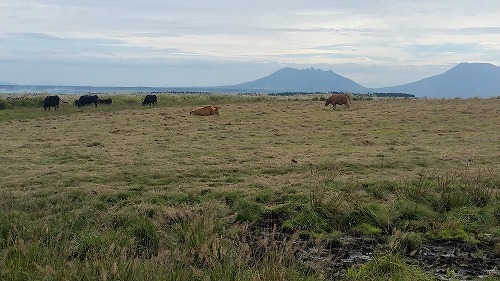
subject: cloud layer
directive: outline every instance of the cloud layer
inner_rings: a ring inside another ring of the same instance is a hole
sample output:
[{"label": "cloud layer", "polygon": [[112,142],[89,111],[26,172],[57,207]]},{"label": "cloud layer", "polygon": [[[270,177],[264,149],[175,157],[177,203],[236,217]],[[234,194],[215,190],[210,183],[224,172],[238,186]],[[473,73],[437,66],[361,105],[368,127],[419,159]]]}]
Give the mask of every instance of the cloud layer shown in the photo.
[{"label": "cloud layer", "polygon": [[60,84],[98,85],[199,86],[234,84],[262,77],[284,66],[330,69],[369,87],[387,86],[409,82],[443,72],[458,62],[473,61],[500,64],[500,0],[473,1],[390,1],[386,0],[372,1],[233,1],[171,1],[149,0],[144,1],[50,0],[3,0],[0,4],[0,80],[16,83],[33,83],[39,81],[48,81]]}]

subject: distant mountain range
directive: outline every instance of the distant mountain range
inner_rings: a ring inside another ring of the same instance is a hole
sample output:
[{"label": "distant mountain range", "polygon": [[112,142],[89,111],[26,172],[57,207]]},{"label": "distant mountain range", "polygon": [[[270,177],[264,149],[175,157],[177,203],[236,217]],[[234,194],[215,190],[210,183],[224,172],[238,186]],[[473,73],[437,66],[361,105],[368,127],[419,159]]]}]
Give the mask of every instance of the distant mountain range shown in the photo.
[{"label": "distant mountain range", "polygon": [[444,73],[413,82],[397,86],[381,88],[367,88],[330,70],[326,71],[312,68],[300,70],[292,68],[283,68],[265,77],[256,80],[235,85],[207,87],[108,87],[74,86],[32,85],[15,85],[0,81],[0,91],[5,93],[22,92],[79,93],[98,92],[115,93],[130,92],[164,92],[168,91],[183,92],[191,92],[260,93],[301,92],[327,92],[331,91],[361,93],[403,93],[413,95],[417,97],[444,98],[454,98],[491,97],[500,96],[500,67],[486,63],[460,63]]},{"label": "distant mountain range", "polygon": [[454,98],[487,97],[500,96],[500,68],[492,64],[484,63],[461,63],[442,74],[430,77],[410,83],[397,86],[380,88],[367,88],[355,82],[332,71],[325,71],[313,68],[309,69],[299,70],[291,68],[284,68],[275,72],[268,76],[254,81],[226,87],[227,88],[257,92],[321,92],[330,91],[362,93],[374,92],[391,93],[402,93],[409,94],[419,97],[446,98]]}]

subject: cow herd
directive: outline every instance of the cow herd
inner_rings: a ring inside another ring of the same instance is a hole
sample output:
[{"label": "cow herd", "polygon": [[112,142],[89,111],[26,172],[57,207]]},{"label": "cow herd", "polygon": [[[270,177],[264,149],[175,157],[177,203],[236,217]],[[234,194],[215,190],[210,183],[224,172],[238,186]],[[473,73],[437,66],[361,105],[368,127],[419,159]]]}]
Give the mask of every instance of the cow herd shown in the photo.
[{"label": "cow herd", "polygon": [[[108,105],[112,105],[112,98],[101,99],[96,95],[87,94],[79,97],[74,103],[75,106],[81,107],[94,104],[96,108],[98,104]],[[69,103],[63,100],[57,95],[53,95],[51,96],[46,96],[44,100],[43,105],[44,110],[48,110],[52,107],[57,110],[61,101],[64,103]],[[157,105],[157,95],[146,95],[141,105]]]},{"label": "cow herd", "polygon": [[[87,94],[79,97],[75,102],[74,105],[80,107],[94,104],[96,108],[98,104],[110,105],[112,102],[112,98],[101,99],[96,95]],[[336,105],[345,105],[345,109],[350,106],[350,99],[349,95],[343,94],[334,94],[325,100],[325,106],[332,105],[334,110],[336,109]],[[206,106],[193,109],[190,113],[190,115],[197,115],[204,116],[215,115],[219,115],[219,111],[220,107],[216,106]],[[46,96],[43,104],[44,110],[50,110],[51,106],[56,110],[58,109],[60,101],[67,103],[67,101],[62,100],[59,96],[55,95],[50,96]],[[157,96],[153,94],[147,94],[144,98],[142,105],[157,105]]]}]

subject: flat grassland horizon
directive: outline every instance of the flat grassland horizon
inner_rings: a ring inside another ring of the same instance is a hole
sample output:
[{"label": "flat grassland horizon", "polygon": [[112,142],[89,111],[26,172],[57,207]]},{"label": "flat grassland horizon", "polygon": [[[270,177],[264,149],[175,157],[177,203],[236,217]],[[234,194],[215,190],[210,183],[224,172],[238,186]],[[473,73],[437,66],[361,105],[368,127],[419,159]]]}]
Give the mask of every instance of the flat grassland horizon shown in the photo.
[{"label": "flat grassland horizon", "polygon": [[[275,255],[254,251],[248,237],[255,234],[256,225],[263,225],[271,216],[279,231],[286,233],[307,233],[308,237],[340,237],[348,234],[393,237],[395,228],[404,233],[414,233],[423,239],[461,239],[475,244],[486,236],[492,238],[500,253],[499,203],[500,163],[500,99],[441,100],[427,99],[378,99],[353,101],[350,108],[338,107],[335,111],[318,99],[306,98],[236,97],[215,99],[195,97],[193,102],[176,101],[176,97],[160,94],[157,107],[144,107],[118,96],[111,106],[85,107],[79,109],[70,104],[61,104],[59,111],[45,111],[41,108],[0,110],[0,209],[0,259],[1,277],[11,280],[35,279],[100,280],[156,280],[274,280],[319,280],[328,279],[322,270],[297,264],[291,253],[284,248],[273,248]],[[192,107],[206,104],[221,106],[219,116],[189,116]],[[481,228],[465,220],[486,214]],[[355,280],[353,271],[341,276]],[[430,280],[424,272],[420,280]]]}]

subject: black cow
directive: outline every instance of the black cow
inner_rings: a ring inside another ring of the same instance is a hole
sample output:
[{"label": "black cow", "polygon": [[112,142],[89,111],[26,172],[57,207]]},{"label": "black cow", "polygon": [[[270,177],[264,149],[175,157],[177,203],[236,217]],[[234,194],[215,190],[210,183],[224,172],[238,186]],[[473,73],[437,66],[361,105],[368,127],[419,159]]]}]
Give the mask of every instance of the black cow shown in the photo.
[{"label": "black cow", "polygon": [[97,107],[98,100],[98,96],[96,95],[82,95],[84,96],[80,96],[78,100],[75,101],[75,105],[79,107],[92,104],[95,104],[95,107]]},{"label": "black cow", "polygon": [[50,112],[50,107],[54,107],[55,110],[57,110],[59,106],[60,101],[67,103],[66,101],[61,100],[59,96],[55,95],[51,96],[46,96],[44,100],[44,105],[43,103],[44,110],[47,110],[47,107]]},{"label": "black cow", "polygon": [[106,98],[108,99],[98,99],[98,101],[100,104],[104,104],[109,105],[112,103],[112,99],[110,98]]},{"label": "black cow", "polygon": [[155,95],[146,95],[143,102],[142,103],[143,107],[145,105],[157,105],[157,96]]}]

